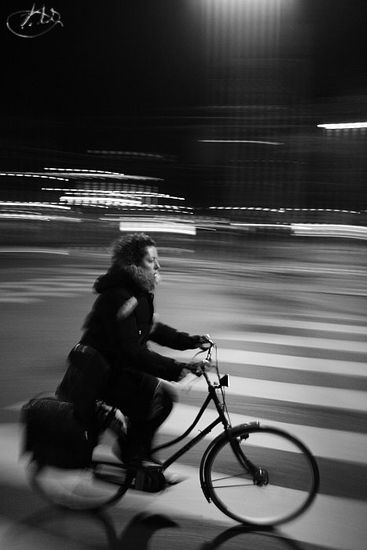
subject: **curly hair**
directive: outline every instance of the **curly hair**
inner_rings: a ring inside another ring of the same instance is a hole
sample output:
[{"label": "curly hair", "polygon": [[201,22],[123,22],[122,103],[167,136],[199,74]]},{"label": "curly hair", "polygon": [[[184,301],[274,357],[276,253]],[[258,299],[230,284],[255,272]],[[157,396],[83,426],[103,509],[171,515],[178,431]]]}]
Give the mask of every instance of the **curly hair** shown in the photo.
[{"label": "curly hair", "polygon": [[119,268],[131,265],[139,266],[146,252],[146,248],[150,246],[156,246],[155,241],[150,236],[143,233],[131,233],[120,238],[114,242],[112,252],[112,265]]}]

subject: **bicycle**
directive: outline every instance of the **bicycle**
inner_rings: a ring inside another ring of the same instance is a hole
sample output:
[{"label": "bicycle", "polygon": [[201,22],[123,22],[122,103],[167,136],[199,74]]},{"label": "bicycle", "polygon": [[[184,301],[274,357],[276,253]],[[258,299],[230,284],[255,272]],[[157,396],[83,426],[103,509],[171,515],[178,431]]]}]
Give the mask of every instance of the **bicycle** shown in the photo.
[{"label": "bicycle", "polygon": [[[34,463],[29,474],[32,486],[54,504],[73,509],[98,510],[119,500],[129,488],[141,489],[153,492],[164,489],[164,471],[221,423],[224,431],[213,439],[204,452],[199,467],[201,488],[208,502],[212,502],[226,515],[240,523],[257,526],[275,526],[298,517],[310,507],[318,491],[319,485],[319,470],[315,459],[310,450],[294,436],[283,430],[269,426],[260,426],[259,422],[245,423],[232,427],[225,396],[225,389],[229,384],[229,377],[220,375],[217,357],[214,364],[215,382],[211,380],[205,367],[198,374],[204,377],[208,388],[208,394],[192,423],[182,435],[156,447],[152,452],[157,452],[179,443],[189,435],[198,423],[209,403],[213,402],[217,412],[217,418],[209,424],[159,465],[135,469],[116,461],[93,458],[89,467],[82,471],[69,472]],[[212,352],[218,348],[212,342],[206,353],[206,361],[212,365]]]}]

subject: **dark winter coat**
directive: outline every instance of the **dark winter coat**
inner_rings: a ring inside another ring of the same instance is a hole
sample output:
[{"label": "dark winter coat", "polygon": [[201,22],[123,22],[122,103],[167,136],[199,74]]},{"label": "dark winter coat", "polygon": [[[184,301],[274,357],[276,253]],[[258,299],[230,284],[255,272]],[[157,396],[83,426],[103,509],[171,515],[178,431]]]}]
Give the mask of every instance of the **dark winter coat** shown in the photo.
[{"label": "dark winter coat", "polygon": [[163,324],[153,322],[154,309],[153,294],[146,289],[150,287],[146,283],[143,271],[133,265],[123,270],[111,269],[97,280],[94,287],[95,291],[99,294],[84,324],[84,332],[81,343],[92,347],[98,351],[112,367],[112,371],[116,374],[123,368],[136,369],[167,380],[175,381],[179,379],[183,365],[171,358],[165,357],[148,349],[147,344],[149,340],[170,348],[180,350],[196,348],[194,337]]}]

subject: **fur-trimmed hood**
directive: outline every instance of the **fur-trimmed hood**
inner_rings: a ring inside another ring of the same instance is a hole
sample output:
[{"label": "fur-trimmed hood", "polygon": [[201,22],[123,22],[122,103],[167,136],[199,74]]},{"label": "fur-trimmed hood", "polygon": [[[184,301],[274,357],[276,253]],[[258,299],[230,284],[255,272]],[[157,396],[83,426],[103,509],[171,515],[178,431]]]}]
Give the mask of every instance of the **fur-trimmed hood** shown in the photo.
[{"label": "fur-trimmed hood", "polygon": [[144,268],[132,264],[122,267],[112,266],[107,272],[107,273],[99,277],[94,284],[94,289],[97,293],[101,293],[111,288],[120,287],[127,287],[131,290],[133,294],[141,294],[142,292],[146,292],[150,293],[154,292],[156,282],[154,274],[146,271]]}]

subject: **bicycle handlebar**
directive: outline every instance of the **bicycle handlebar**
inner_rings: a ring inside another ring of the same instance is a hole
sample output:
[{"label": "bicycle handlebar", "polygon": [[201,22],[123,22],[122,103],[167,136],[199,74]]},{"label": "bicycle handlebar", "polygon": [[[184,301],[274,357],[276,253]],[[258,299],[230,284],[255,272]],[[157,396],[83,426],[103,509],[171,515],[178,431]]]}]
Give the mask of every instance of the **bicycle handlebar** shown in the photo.
[{"label": "bicycle handlebar", "polygon": [[197,369],[192,369],[192,371],[196,376],[200,376],[204,374],[208,369],[210,366],[212,359],[212,350],[216,345],[213,341],[208,338],[209,348],[207,349],[203,349],[196,354],[202,353],[206,352],[206,356],[201,365],[199,363],[196,368]]}]

